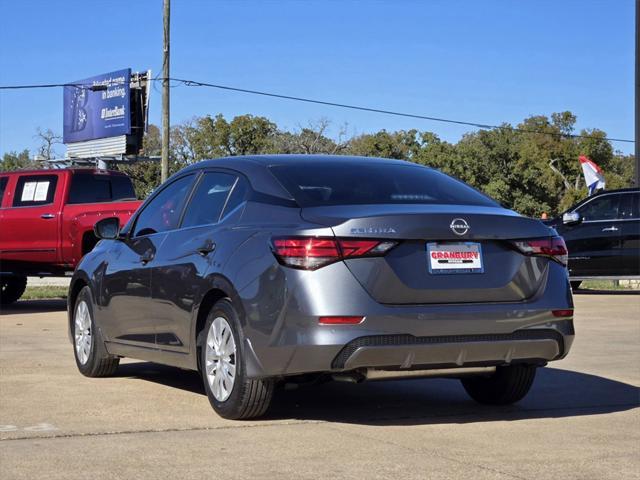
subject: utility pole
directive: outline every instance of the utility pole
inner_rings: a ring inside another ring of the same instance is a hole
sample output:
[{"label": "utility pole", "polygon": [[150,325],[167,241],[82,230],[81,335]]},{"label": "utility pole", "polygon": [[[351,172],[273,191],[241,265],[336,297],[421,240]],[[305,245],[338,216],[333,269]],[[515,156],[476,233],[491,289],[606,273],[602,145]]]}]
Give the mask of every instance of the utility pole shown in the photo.
[{"label": "utility pole", "polygon": [[163,25],[164,29],[163,52],[162,112],[162,142],[161,165],[161,181],[165,182],[168,177],[169,152],[170,116],[170,102],[169,83],[170,71],[169,67],[170,59],[170,0],[163,0]]},{"label": "utility pole", "polygon": [[636,42],[635,55],[635,187],[640,187],[640,86],[640,62],[639,58],[640,50],[640,0],[636,0],[636,12],[635,35]]}]

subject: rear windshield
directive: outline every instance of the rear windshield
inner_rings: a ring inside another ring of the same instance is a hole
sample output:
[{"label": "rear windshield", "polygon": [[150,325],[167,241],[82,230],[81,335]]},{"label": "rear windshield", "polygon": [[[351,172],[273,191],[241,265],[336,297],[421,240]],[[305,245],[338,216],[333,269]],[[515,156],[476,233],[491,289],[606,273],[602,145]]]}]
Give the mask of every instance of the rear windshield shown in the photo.
[{"label": "rear windshield", "polygon": [[132,183],[129,177],[122,175],[110,175],[83,173],[75,173],[72,177],[72,181],[68,203],[73,204],[109,202],[136,198]]},{"label": "rear windshield", "polygon": [[302,160],[300,164],[271,166],[271,170],[276,177],[291,194],[301,207],[360,204],[458,204],[496,207],[497,203],[471,187],[436,170],[421,166],[365,163],[355,164],[351,162],[340,163],[306,164]]},{"label": "rear windshield", "polygon": [[0,207],[2,204],[2,200],[4,196],[5,189],[8,182],[8,177],[0,177]]}]

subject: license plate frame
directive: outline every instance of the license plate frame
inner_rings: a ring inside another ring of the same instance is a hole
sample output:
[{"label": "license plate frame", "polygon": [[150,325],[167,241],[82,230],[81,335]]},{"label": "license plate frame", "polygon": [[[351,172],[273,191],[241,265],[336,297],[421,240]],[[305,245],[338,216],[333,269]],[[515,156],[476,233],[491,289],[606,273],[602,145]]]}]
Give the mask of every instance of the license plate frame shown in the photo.
[{"label": "license plate frame", "polygon": [[[482,252],[482,245],[477,242],[428,242],[426,245],[427,261],[428,269],[430,274],[438,275],[455,274],[477,274],[484,273],[484,260]],[[459,252],[459,256],[455,254]]]}]

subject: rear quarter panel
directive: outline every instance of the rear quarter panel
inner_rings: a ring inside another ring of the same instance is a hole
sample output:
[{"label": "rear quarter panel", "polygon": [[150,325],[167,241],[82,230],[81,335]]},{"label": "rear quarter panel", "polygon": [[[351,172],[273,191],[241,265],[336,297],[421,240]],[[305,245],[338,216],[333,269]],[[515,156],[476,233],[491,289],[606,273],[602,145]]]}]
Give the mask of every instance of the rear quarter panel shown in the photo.
[{"label": "rear quarter panel", "polygon": [[128,202],[97,203],[89,204],[66,204],[63,211],[63,216],[61,240],[61,250],[62,258],[64,262],[75,266],[83,256],[82,245],[84,235],[88,232],[92,232],[94,224],[103,219],[114,217],[119,218],[122,226],[127,223],[142,202],[138,201],[132,201]]}]

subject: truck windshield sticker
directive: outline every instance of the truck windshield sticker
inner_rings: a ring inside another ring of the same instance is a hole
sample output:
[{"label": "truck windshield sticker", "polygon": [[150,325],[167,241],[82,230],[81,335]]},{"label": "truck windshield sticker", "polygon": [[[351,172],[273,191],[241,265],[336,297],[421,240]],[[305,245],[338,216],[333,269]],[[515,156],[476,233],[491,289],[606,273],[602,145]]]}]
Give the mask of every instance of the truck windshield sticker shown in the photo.
[{"label": "truck windshield sticker", "polygon": [[22,192],[21,199],[22,202],[37,201],[45,201],[47,197],[50,181],[41,181],[39,182],[25,182]]},{"label": "truck windshield sticker", "polygon": [[49,181],[46,181],[42,182],[37,182],[36,188],[34,196],[34,201],[45,201],[47,198],[48,191],[50,182]]}]

